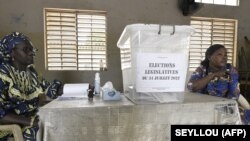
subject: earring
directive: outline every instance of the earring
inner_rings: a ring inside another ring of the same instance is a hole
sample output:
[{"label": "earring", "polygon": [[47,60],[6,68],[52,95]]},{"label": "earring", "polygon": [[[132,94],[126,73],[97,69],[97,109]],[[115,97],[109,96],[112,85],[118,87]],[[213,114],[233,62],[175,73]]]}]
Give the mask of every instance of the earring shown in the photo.
[{"label": "earring", "polygon": [[12,62],[15,61],[14,57],[13,59],[12,57]]}]

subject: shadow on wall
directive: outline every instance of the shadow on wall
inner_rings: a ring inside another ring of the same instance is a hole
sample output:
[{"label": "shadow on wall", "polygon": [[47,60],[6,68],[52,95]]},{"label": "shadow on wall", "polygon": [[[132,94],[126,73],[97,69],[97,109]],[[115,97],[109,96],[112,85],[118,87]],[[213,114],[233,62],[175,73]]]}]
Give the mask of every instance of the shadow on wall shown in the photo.
[{"label": "shadow on wall", "polygon": [[246,46],[241,47],[239,52],[238,53],[239,66],[239,70],[250,70],[250,62],[249,64],[250,60],[250,54],[249,56],[250,52],[250,42],[248,38],[247,37],[247,36],[244,37],[245,45]]},{"label": "shadow on wall", "polygon": [[247,36],[245,36],[244,39],[245,42],[244,43],[245,46],[241,47],[239,53],[238,51],[239,68],[238,66],[239,72],[239,76],[240,90],[242,95],[250,102],[250,62],[249,64],[250,60],[250,42]]}]

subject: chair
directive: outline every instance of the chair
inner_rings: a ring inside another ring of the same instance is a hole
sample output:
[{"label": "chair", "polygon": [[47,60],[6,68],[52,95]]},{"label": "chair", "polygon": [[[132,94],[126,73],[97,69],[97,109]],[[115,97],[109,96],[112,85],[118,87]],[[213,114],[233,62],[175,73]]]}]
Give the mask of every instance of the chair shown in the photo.
[{"label": "chair", "polygon": [[23,138],[22,131],[19,125],[13,124],[9,125],[0,125],[0,130],[3,131],[11,131],[13,133],[14,139],[16,141],[23,141]]}]

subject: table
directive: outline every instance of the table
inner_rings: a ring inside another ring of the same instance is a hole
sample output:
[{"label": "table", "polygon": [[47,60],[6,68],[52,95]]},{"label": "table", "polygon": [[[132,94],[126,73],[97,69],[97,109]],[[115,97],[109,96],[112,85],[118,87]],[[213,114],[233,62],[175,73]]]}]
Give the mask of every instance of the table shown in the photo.
[{"label": "table", "polygon": [[186,93],[184,99],[183,103],[160,104],[136,105],[123,96],[121,101],[104,101],[100,98],[94,98],[93,102],[89,102],[87,99],[63,100],[56,99],[44,106],[40,108],[39,115],[40,115],[42,136],[44,141],[157,141],[170,141],[170,124],[241,124],[237,102],[234,100],[227,99],[200,94]]}]

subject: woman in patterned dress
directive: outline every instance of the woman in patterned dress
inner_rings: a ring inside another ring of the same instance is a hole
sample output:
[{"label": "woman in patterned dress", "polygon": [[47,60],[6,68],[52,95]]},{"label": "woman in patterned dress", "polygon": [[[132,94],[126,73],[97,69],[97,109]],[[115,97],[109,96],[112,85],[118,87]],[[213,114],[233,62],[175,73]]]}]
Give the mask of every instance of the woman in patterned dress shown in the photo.
[{"label": "woman in patterned dress", "polygon": [[205,55],[205,59],[201,62],[201,64],[192,74],[187,86],[189,90],[200,93],[215,96],[238,100],[239,104],[245,108],[245,112],[246,112],[244,120],[249,120],[247,116],[250,113],[248,109],[250,108],[249,104],[248,103],[240,93],[239,85],[238,80],[238,73],[236,69],[231,65],[227,62],[227,52],[226,48],[222,45],[218,44],[217,44],[210,46],[207,50]]},{"label": "woman in patterned dress", "polygon": [[[32,44],[28,37],[27,37],[21,33],[15,32],[6,36],[1,40],[0,45],[0,124],[17,124],[21,126],[23,133],[23,137],[25,141],[36,141],[36,134],[39,128],[38,125],[38,118],[37,113],[39,105],[39,98],[45,95],[51,98],[55,98],[59,95],[61,95],[63,84],[59,81],[55,80],[51,84],[40,77],[35,70],[33,64],[33,58],[35,54],[35,49]],[[9,137],[12,136],[10,132],[0,131],[0,141],[8,140]]]}]

